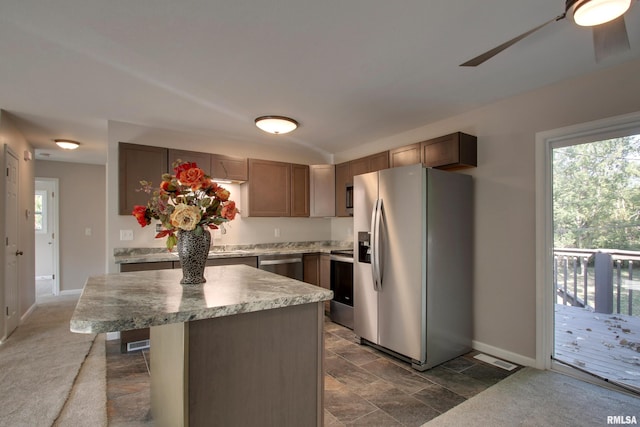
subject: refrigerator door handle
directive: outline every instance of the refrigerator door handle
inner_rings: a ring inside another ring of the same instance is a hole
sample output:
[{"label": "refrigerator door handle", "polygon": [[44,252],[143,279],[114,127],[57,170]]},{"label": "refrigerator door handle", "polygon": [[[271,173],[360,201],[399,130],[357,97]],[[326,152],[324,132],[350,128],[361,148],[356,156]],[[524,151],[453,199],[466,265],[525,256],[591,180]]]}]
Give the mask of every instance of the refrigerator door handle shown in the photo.
[{"label": "refrigerator door handle", "polygon": [[376,261],[377,261],[376,252],[377,248],[376,241],[377,237],[376,228],[376,221],[378,209],[379,200],[376,199],[373,206],[372,210],[371,219],[370,242],[371,260],[371,269],[373,282],[373,286],[374,290],[378,291],[378,279]]},{"label": "refrigerator door handle", "polygon": [[383,272],[383,266],[381,262],[382,248],[382,242],[381,229],[383,210],[383,199],[378,199],[377,206],[375,224],[375,254],[376,280],[377,280],[376,284],[377,286],[376,288],[379,292],[382,288]]}]

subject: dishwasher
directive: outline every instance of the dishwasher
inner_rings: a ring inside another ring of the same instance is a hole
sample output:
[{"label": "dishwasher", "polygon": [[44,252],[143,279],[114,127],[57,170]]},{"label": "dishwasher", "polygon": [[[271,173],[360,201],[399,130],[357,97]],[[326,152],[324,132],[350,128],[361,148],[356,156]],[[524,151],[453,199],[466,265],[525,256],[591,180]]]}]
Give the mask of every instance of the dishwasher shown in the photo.
[{"label": "dishwasher", "polygon": [[303,279],[303,262],[301,254],[279,254],[277,255],[262,255],[258,257],[258,268],[267,271],[302,281]]}]

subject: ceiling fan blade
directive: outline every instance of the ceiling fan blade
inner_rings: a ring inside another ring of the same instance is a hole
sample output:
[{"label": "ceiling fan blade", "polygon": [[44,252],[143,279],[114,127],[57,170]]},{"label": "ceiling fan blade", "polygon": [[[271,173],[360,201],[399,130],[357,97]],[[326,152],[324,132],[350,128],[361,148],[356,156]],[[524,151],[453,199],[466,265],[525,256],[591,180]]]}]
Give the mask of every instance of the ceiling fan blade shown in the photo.
[{"label": "ceiling fan blade", "polygon": [[593,27],[593,39],[595,54],[595,58],[598,63],[606,58],[630,49],[630,45],[623,15],[614,20],[597,26]]},{"label": "ceiling fan blade", "polygon": [[565,18],[566,13],[564,13],[512,39],[480,55],[460,65],[464,67],[473,67],[478,66],[509,47],[533,33],[544,27],[552,22],[561,20]]}]

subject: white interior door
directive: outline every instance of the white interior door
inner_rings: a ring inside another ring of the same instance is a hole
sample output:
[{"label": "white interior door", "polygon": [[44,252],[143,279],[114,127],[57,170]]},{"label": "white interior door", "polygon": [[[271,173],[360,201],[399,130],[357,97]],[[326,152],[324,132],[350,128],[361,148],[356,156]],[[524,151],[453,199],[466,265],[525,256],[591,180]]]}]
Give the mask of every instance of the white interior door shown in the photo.
[{"label": "white interior door", "polygon": [[18,213],[19,209],[18,200],[18,189],[19,163],[18,158],[5,144],[5,152],[6,190],[4,199],[5,213],[5,228],[6,232],[5,241],[5,251],[4,280],[5,287],[4,291],[5,295],[5,327],[4,336],[8,337],[18,325],[19,321],[18,302],[19,281],[18,272],[18,259],[21,254],[18,247]]},{"label": "white interior door", "polygon": [[34,209],[35,227],[35,273],[38,292],[45,292],[49,294],[58,295],[59,291],[58,258],[58,206],[57,202],[58,188],[58,180],[54,178],[36,178],[35,185],[36,204]]},{"label": "white interior door", "polygon": [[53,241],[56,237],[53,227],[53,221],[52,202],[55,195],[54,182],[49,180],[36,179],[36,206],[34,210],[34,214],[36,221],[36,278],[43,278],[52,279],[55,272],[53,260]]}]

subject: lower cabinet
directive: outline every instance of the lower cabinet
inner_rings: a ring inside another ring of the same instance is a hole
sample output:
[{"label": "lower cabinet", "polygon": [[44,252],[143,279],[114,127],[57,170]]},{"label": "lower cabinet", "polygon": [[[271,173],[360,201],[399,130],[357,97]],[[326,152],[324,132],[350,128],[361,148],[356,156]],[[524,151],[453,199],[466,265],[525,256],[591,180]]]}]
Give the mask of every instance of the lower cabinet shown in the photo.
[{"label": "lower cabinet", "polygon": [[[180,261],[163,261],[161,262],[148,262],[120,264],[120,272],[127,272],[157,270],[180,268]],[[128,352],[128,345],[150,339],[150,335],[149,328],[145,328],[136,330],[120,331],[121,352],[124,353]],[[246,257],[236,257],[209,259],[206,264],[208,266],[214,266],[244,264],[257,268],[258,264],[258,258],[254,256],[248,256]]]},{"label": "lower cabinet", "polygon": [[[308,283],[328,289],[330,289],[330,258],[329,254],[313,253],[303,254],[303,280]],[[328,313],[330,309],[329,306],[329,301],[325,301],[325,312]]]}]

